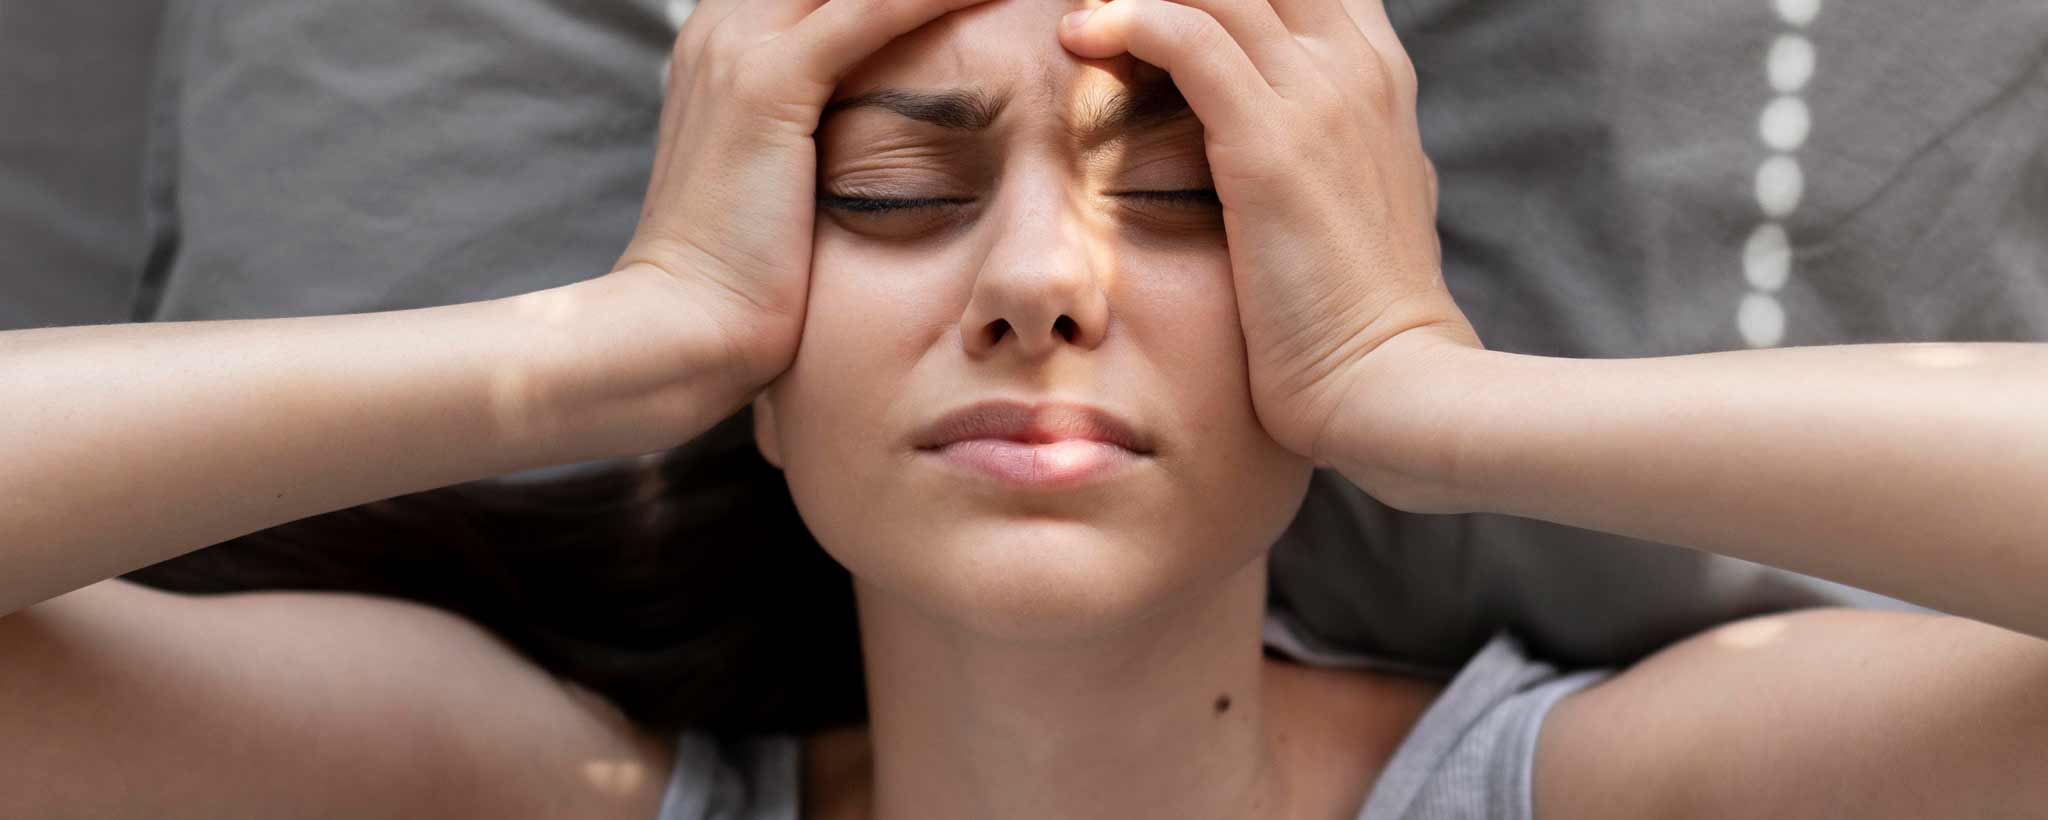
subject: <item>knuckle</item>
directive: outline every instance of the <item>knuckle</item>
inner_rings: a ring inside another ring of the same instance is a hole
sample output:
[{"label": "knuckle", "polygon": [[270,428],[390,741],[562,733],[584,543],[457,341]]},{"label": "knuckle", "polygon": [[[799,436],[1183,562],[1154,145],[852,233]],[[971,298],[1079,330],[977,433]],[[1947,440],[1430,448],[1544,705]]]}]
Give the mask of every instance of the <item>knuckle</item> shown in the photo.
[{"label": "knuckle", "polygon": [[1350,132],[1354,127],[1354,115],[1345,104],[1338,103],[1329,103],[1316,106],[1312,119],[1316,129],[1325,134],[1340,134]]},{"label": "knuckle", "polygon": [[729,38],[718,38],[714,37],[707,42],[703,52],[702,59],[707,65],[716,66],[722,68],[730,66],[737,60],[741,50],[740,46]]},{"label": "knuckle", "polygon": [[[1187,6],[1175,6],[1170,25],[1170,37],[1181,44],[1183,50],[1193,54],[1212,54],[1221,49],[1235,45],[1229,33],[1215,17],[1202,10]],[[1166,4],[1159,4],[1163,10]]]},{"label": "knuckle", "polygon": [[1390,116],[1397,111],[1399,97],[1392,72],[1386,62],[1380,59],[1365,59],[1358,69],[1363,85],[1363,98],[1370,111],[1381,116]]},{"label": "knuckle", "polygon": [[1348,94],[1336,77],[1317,77],[1314,81],[1307,83],[1297,92],[1303,105],[1307,107],[1318,116],[1328,118],[1348,119],[1352,95]]},{"label": "knuckle", "polygon": [[702,59],[713,64],[728,65],[740,59],[749,49],[749,45],[729,27],[723,27],[719,30],[710,32],[705,39],[701,51]]}]

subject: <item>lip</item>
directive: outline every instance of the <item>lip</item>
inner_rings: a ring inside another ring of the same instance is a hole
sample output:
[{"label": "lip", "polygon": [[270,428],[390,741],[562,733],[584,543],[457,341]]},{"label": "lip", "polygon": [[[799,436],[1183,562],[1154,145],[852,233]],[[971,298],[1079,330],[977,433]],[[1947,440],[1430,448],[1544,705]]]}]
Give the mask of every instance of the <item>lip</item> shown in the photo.
[{"label": "lip", "polygon": [[1152,442],[1111,412],[1084,405],[1058,403],[1030,404],[1008,401],[985,401],[954,410],[920,431],[912,440],[917,450],[957,469],[1015,487],[1052,489],[1079,485],[1105,478],[1153,454]]}]

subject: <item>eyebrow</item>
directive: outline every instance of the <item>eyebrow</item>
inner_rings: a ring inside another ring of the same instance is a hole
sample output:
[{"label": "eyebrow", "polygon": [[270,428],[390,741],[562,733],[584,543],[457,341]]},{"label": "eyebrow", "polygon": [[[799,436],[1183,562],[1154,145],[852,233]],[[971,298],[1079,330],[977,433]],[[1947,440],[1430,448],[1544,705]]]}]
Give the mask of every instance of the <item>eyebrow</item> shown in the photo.
[{"label": "eyebrow", "polygon": [[[880,108],[906,118],[954,130],[981,131],[991,126],[1010,101],[1008,96],[962,89],[933,92],[918,92],[899,89],[879,89],[832,102],[821,111],[820,122],[843,110],[865,107]],[[1080,144],[1094,146],[1121,134],[1153,128],[1193,115],[1189,105],[1170,79],[1121,88],[1079,112],[1075,122],[1069,126],[1069,132]]]}]

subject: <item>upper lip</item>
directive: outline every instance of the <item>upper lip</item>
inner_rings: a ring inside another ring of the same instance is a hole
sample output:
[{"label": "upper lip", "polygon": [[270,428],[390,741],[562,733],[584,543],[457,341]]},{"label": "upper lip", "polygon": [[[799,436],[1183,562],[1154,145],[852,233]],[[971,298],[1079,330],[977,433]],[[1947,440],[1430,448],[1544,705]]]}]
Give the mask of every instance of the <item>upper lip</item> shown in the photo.
[{"label": "upper lip", "polygon": [[913,440],[918,449],[935,449],[961,441],[981,439],[997,439],[1030,444],[1040,444],[1068,440],[1092,440],[1115,445],[1140,454],[1152,453],[1152,443],[1129,424],[1110,412],[1085,405],[1065,403],[1028,404],[1014,401],[984,401],[953,410],[920,431]]}]

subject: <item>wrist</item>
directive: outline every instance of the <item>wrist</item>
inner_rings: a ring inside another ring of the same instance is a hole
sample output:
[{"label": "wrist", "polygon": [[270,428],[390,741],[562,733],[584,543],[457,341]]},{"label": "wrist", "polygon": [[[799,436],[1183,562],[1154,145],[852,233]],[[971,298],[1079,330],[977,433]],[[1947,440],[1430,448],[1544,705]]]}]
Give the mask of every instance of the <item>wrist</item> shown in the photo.
[{"label": "wrist", "polygon": [[1520,395],[1515,385],[1536,358],[1485,350],[1465,337],[1447,336],[1422,328],[1390,338],[1361,360],[1317,451],[1317,461],[1332,467],[1380,501],[1400,510],[1421,513],[1451,513],[1487,510],[1484,481],[1487,470],[1479,444],[1493,419],[1512,418],[1514,411],[1506,406]]},{"label": "wrist", "polygon": [[650,453],[682,444],[741,408],[759,387],[735,352],[730,329],[688,286],[654,268],[628,267],[581,282],[500,300],[500,306],[528,345],[531,379],[515,378],[510,370],[493,382],[493,399],[502,437],[522,452],[532,451],[542,465]]}]

